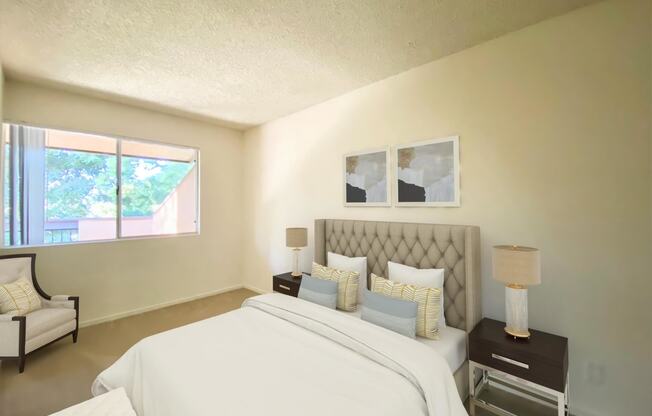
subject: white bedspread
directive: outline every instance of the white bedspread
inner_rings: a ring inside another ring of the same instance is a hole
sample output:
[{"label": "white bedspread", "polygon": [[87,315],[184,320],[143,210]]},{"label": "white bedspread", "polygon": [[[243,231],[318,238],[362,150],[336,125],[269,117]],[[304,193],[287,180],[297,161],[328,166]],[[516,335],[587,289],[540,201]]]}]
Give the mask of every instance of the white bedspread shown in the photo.
[{"label": "white bedspread", "polygon": [[130,402],[123,388],[117,388],[106,393],[95,397],[91,399],[52,414],[49,416],[136,416],[133,410]]},{"label": "white bedspread", "polygon": [[444,359],[425,346],[403,336],[359,320],[350,319],[332,310],[295,298],[278,294],[267,294],[248,299],[241,309],[146,338],[135,345],[95,380],[92,389],[94,396],[123,386],[139,416],[219,415],[314,415],[354,415],[358,416],[425,415],[435,416],[466,415],[449,368]]},{"label": "white bedspread", "polygon": [[[440,328],[439,339],[429,339],[421,337],[415,338],[415,341],[425,345],[439,354],[446,360],[452,372],[455,373],[463,364],[466,360],[467,356],[466,349],[466,341],[467,335],[465,331],[447,325],[446,327]],[[338,311],[341,314],[357,319],[361,319],[361,309],[352,312]]]}]

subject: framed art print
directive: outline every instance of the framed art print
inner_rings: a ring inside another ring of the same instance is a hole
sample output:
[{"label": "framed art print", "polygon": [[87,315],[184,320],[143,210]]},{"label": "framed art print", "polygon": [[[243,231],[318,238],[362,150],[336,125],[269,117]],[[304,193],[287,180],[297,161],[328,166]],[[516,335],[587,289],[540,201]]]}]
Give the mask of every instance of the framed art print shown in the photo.
[{"label": "framed art print", "polygon": [[390,206],[389,157],[389,148],[382,149],[348,154],[344,156],[344,198],[345,206]]},{"label": "framed art print", "polygon": [[396,186],[395,201],[397,206],[460,207],[459,136],[453,136],[447,138],[425,141],[397,147],[394,161],[396,176],[394,180]]}]

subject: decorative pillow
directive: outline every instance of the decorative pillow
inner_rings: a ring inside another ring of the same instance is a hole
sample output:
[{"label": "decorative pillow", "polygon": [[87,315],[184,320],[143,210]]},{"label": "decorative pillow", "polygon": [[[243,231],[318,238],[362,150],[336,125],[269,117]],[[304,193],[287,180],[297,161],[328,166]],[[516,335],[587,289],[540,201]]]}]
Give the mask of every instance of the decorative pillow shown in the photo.
[{"label": "decorative pillow", "polygon": [[0,313],[10,313],[15,312],[19,315],[24,315],[28,313],[41,308],[41,301],[31,284],[26,278],[21,277],[14,282],[0,285]]},{"label": "decorative pillow", "polygon": [[338,284],[334,281],[315,278],[304,274],[302,278],[300,288],[298,294],[299,298],[333,309],[335,309],[337,304]]},{"label": "decorative pillow", "polygon": [[346,311],[355,311],[357,307],[357,296],[359,280],[359,273],[357,272],[343,271],[323,266],[313,262],[311,276],[320,279],[336,281],[338,285],[337,308]]},{"label": "decorative pillow", "polygon": [[385,296],[365,289],[361,315],[361,319],[383,327],[414,339],[416,335],[416,329],[418,306],[416,302]]},{"label": "decorative pillow", "polygon": [[395,298],[414,301],[418,304],[416,335],[431,339],[439,339],[439,329],[438,322],[440,315],[441,289],[435,288],[430,288],[416,287],[412,285],[394,282],[371,273],[371,291]]},{"label": "decorative pillow", "polygon": [[[443,294],[444,278],[445,269],[418,269],[414,267],[392,262],[388,262],[388,277],[391,281],[413,285],[417,287],[440,288]],[[439,324],[440,329],[446,327],[444,311],[444,298],[442,295],[441,302],[441,306]]]},{"label": "decorative pillow", "polygon": [[359,281],[357,299],[358,304],[362,303],[364,290],[367,290],[367,257],[349,257],[330,252],[327,252],[327,267],[345,271],[358,272],[359,274]]}]

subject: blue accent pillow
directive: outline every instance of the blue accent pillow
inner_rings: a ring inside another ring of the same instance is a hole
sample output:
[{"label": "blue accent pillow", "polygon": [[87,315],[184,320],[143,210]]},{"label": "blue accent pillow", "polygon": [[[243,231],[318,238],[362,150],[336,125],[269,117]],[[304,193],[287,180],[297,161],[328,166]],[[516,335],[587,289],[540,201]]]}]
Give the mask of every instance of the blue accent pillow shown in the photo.
[{"label": "blue accent pillow", "polygon": [[361,318],[366,321],[415,339],[416,333],[417,311],[418,307],[417,302],[394,298],[382,295],[365,289],[363,296],[363,300]]},{"label": "blue accent pillow", "polygon": [[337,291],[338,289],[337,282],[328,280],[320,279],[303,274],[300,287],[298,294],[299,298],[333,309],[335,309],[337,304]]}]

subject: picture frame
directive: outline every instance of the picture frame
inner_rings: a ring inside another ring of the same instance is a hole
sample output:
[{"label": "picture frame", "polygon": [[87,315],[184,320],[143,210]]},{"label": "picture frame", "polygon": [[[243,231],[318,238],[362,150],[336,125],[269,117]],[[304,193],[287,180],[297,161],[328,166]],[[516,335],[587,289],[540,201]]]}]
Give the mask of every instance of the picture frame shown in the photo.
[{"label": "picture frame", "polygon": [[393,153],[394,157],[392,162],[394,173],[392,180],[394,188],[394,204],[398,207],[460,207],[460,173],[459,136],[451,136],[443,138],[421,141],[395,147]]},{"label": "picture frame", "polygon": [[385,147],[344,154],[343,159],[343,194],[344,206],[351,207],[391,207],[390,147]]}]

